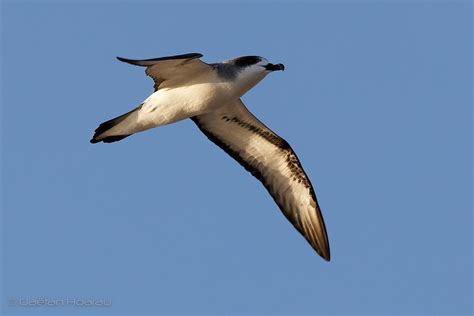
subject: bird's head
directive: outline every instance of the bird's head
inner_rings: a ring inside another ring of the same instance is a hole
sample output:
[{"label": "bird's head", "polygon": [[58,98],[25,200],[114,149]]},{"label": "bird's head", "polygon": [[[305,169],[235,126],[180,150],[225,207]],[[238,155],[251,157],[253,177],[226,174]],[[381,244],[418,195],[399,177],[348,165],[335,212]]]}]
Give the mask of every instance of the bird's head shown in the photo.
[{"label": "bird's head", "polygon": [[244,90],[242,94],[244,93],[253,87],[267,75],[272,72],[279,70],[283,71],[285,68],[283,64],[275,64],[269,63],[267,59],[257,56],[242,56],[244,57],[239,57],[227,62],[237,68],[237,80],[241,85]]}]

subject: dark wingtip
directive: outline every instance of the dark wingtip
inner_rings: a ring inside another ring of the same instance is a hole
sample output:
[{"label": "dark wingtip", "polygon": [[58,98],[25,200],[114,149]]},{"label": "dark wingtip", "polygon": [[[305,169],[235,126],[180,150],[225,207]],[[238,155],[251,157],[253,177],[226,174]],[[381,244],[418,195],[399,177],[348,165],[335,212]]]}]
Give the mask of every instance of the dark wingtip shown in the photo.
[{"label": "dark wingtip", "polygon": [[318,249],[317,252],[325,261],[330,262],[331,258],[329,245],[327,243],[324,247],[323,245],[323,249]]},{"label": "dark wingtip", "polygon": [[139,60],[129,59],[117,56],[116,58],[120,61],[134,65],[147,67],[153,65],[155,62],[167,60],[186,59],[193,59],[202,57],[204,56],[200,53],[190,53],[186,54],[177,55],[162,57],[149,59],[145,59]]},{"label": "dark wingtip", "polygon": [[116,59],[122,62],[129,63],[129,64],[141,66],[139,63],[139,61],[125,58],[117,56]]}]

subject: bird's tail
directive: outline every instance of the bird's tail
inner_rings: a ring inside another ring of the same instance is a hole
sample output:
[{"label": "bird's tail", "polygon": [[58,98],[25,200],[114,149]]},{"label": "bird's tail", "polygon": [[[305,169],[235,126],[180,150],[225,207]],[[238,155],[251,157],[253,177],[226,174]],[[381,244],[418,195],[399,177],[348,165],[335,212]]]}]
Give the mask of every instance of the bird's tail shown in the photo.
[{"label": "bird's tail", "polygon": [[90,142],[94,144],[100,142],[109,143],[118,141],[123,139],[133,134],[133,133],[130,127],[136,121],[136,117],[142,105],[129,112],[100,124],[96,130]]}]

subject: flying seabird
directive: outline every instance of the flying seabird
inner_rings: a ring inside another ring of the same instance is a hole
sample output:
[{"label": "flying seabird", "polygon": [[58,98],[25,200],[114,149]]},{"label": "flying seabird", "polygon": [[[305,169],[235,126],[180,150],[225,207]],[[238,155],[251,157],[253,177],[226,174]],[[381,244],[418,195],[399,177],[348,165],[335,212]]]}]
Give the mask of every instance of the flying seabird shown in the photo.
[{"label": "flying seabird", "polygon": [[272,71],[284,70],[284,64],[271,64],[264,58],[257,56],[245,56],[218,63],[208,64],[198,59],[204,55],[197,53],[193,53],[152,59],[136,60],[117,57],[120,61],[134,65],[146,67],[146,74],[154,80],[154,92],[146,100],[133,110],[99,125],[90,142],[95,143],[101,142],[108,143],[119,141],[133,134],[164,125],[190,118],[208,138],[232,157],[263,184],[286,217],[303,236],[320,256],[329,262],[330,258],[329,243],[323,218],[311,183],[295,153],[287,142],[256,118],[246,107],[240,98]]}]

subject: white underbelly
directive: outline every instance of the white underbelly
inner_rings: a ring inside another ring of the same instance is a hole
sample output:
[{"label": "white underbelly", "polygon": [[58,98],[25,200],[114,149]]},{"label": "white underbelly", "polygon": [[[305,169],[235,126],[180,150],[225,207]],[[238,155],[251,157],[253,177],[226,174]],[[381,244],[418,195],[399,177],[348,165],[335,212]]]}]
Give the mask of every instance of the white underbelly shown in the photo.
[{"label": "white underbelly", "polygon": [[197,115],[212,111],[235,99],[226,84],[206,83],[189,86],[170,89],[161,89],[154,93],[148,98],[144,102],[138,116],[139,124],[146,129],[172,123]]}]

